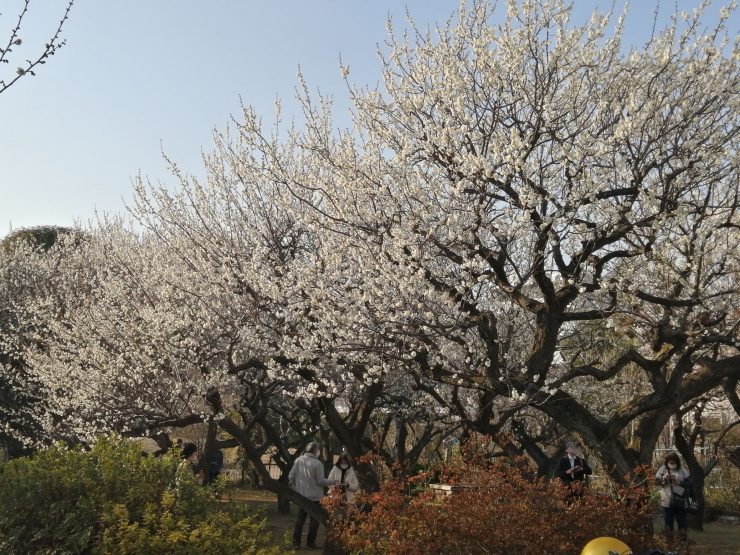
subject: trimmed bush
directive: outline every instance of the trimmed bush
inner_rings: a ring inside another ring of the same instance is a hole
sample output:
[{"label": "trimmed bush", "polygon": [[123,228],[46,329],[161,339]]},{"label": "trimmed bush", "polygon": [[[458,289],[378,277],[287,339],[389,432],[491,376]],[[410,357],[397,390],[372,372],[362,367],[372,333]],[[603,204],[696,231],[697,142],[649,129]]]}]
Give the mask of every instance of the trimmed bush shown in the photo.
[{"label": "trimmed bush", "polygon": [[114,555],[136,555],[140,554],[157,555],[190,555],[194,553],[220,555],[252,554],[257,555],[277,555],[284,552],[263,529],[264,522],[246,514],[242,515],[220,511],[211,511],[198,520],[190,520],[184,517],[178,509],[176,492],[165,492],[159,505],[148,505],[141,522],[132,522],[124,505],[116,505],[106,517],[100,553]]},{"label": "trimmed bush", "polygon": [[[171,457],[142,457],[138,448],[115,438],[103,438],[89,451],[56,445],[27,458],[19,458],[0,465],[0,554],[95,553],[177,553],[194,548],[203,553],[233,553],[270,554],[280,552],[266,547],[274,542],[264,530],[261,522],[233,505],[213,500],[210,490],[197,484],[194,477],[173,489],[177,460]],[[212,550],[206,546],[210,543],[218,548]]]},{"label": "trimmed bush", "polygon": [[[619,490],[612,496],[585,491],[581,497],[569,496],[569,490],[558,482],[549,482],[539,478],[522,462],[499,461],[494,464],[474,456],[440,467],[444,483],[464,486],[451,495],[440,497],[429,491],[414,495],[413,483],[426,481],[425,475],[387,482],[376,494],[357,498],[358,506],[334,510],[330,529],[332,540],[351,553],[409,555],[420,553],[459,554],[465,553],[520,554],[577,554],[589,540],[601,536],[613,536],[621,539],[635,550],[661,546],[662,540],[652,535],[649,489],[645,485]],[[327,500],[326,505],[332,511],[332,500]]]}]

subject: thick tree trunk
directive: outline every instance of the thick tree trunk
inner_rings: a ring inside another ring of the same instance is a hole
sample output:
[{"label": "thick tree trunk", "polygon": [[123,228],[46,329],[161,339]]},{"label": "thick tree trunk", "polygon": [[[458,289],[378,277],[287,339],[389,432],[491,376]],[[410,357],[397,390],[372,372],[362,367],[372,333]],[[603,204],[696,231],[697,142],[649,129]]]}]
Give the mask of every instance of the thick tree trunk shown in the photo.
[{"label": "thick tree trunk", "polygon": [[[281,491],[276,492],[277,498],[277,510],[278,514],[287,515],[291,514],[290,501],[288,497]],[[280,477],[278,481],[283,484],[289,488],[288,478],[287,474],[283,473]]]},{"label": "thick tree trunk", "polygon": [[705,506],[704,491],[705,475],[703,467],[700,465],[694,453],[694,443],[686,440],[684,433],[683,426],[679,424],[674,431],[675,442],[678,450],[681,454],[688,468],[691,478],[691,483],[699,506],[698,511],[695,515],[688,515],[688,525],[692,530],[703,531],[703,526]]},{"label": "thick tree trunk", "polygon": [[704,484],[704,480],[702,475],[700,487],[695,480],[694,483],[694,493],[698,503],[698,510],[696,514],[688,515],[688,527],[694,530],[704,532],[703,526],[705,510]]},{"label": "thick tree trunk", "polygon": [[319,505],[309,500],[292,489],[287,481],[287,474],[285,480],[272,478],[262,462],[260,450],[250,441],[249,434],[229,418],[224,418],[219,422],[219,426],[234,437],[240,444],[258,476],[264,488],[276,494],[278,497],[294,503],[303,508],[323,525],[326,526],[328,519],[326,511]]},{"label": "thick tree trunk", "polygon": [[355,463],[354,468],[358,478],[361,488],[366,492],[377,492],[380,486],[377,474],[371,464],[367,463]]},{"label": "thick tree trunk", "polygon": [[211,420],[208,424],[205,443],[202,456],[200,457],[199,464],[199,470],[204,471],[204,479],[203,484],[206,485],[211,482],[210,477],[209,467],[212,460],[217,449],[217,439],[218,427],[216,423]]}]

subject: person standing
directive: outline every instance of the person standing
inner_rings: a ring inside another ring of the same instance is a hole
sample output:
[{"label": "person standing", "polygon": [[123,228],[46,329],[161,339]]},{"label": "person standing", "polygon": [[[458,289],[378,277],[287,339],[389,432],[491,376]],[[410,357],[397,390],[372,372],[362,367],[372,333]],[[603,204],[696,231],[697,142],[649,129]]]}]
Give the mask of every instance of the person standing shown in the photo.
[{"label": "person standing", "polygon": [[592,474],[592,470],[583,458],[578,455],[578,445],[574,442],[568,442],[566,445],[566,456],[559,460],[556,472],[557,477],[565,484],[568,485],[573,496],[580,496],[585,481],[585,477]]},{"label": "person standing", "polygon": [[208,462],[204,485],[214,483],[220,475],[224,464],[224,458],[223,451],[217,448],[211,455]]},{"label": "person standing", "polygon": [[671,506],[674,495],[683,496],[690,483],[690,475],[687,469],[683,468],[679,457],[676,453],[670,453],[664,458],[664,463],[655,474],[656,485],[660,488],[660,504],[663,510],[664,522],[664,533],[669,537],[673,535],[674,529],[674,519],[678,529],[681,540],[687,540],[687,521],[685,509]]},{"label": "person standing", "polygon": [[347,453],[341,453],[338,458],[335,464],[330,471],[328,478],[331,481],[337,482],[342,489],[342,503],[351,503],[355,494],[359,489],[359,482],[355,471],[352,467]]},{"label": "person standing", "polygon": [[[316,442],[312,442],[307,445],[305,453],[296,459],[289,473],[289,481],[296,492],[307,498],[319,509],[319,503],[324,495],[324,488],[338,483],[325,478],[323,465],[319,459],[320,445]],[[303,507],[299,507],[298,513],[294,528],[293,539],[294,548],[300,548],[303,526],[309,514]],[[307,547],[315,549],[319,547],[316,544],[319,522],[314,516],[310,516],[307,538]]]},{"label": "person standing", "polygon": [[190,476],[197,476],[198,482],[202,481],[203,475],[202,469],[198,474],[198,455],[197,446],[193,443],[188,442],[183,445],[180,457],[180,462],[177,468],[175,476],[175,483],[178,488],[183,484],[183,480],[191,479]]}]

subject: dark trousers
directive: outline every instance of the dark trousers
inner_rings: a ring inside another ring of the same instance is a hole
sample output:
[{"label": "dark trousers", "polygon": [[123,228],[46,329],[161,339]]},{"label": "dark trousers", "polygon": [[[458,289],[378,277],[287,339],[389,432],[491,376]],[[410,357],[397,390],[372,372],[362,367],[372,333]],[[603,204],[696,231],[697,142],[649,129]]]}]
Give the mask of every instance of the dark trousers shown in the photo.
[{"label": "dark trousers", "polygon": [[[298,547],[301,543],[301,539],[303,527],[306,519],[309,515],[303,508],[299,507],[294,529],[293,538],[293,544]],[[319,526],[319,522],[312,515],[309,518],[309,525],[307,537],[307,545],[311,545],[315,544]],[[319,502],[313,502],[318,506]]]},{"label": "dark trousers", "polygon": [[679,530],[683,530],[687,529],[686,514],[684,510],[677,509],[670,507],[663,507],[664,524],[666,529],[674,530],[674,517]]}]

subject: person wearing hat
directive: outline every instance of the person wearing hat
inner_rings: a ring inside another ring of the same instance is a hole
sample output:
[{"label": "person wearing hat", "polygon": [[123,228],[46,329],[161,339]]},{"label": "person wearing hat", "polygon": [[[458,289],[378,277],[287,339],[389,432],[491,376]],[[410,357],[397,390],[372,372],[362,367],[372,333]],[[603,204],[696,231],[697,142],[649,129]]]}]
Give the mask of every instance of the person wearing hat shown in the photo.
[{"label": "person wearing hat", "polygon": [[[295,491],[308,499],[318,507],[320,501],[324,495],[324,488],[338,484],[338,482],[330,480],[324,477],[324,467],[319,459],[320,445],[316,442],[312,442],[307,445],[303,454],[296,459],[289,473],[289,480]],[[293,546],[298,549],[301,544],[302,531],[305,521],[309,514],[303,507],[299,507],[293,534]],[[318,531],[319,523],[314,517],[310,516],[307,538],[307,547],[315,549],[319,547],[315,544]]]}]

